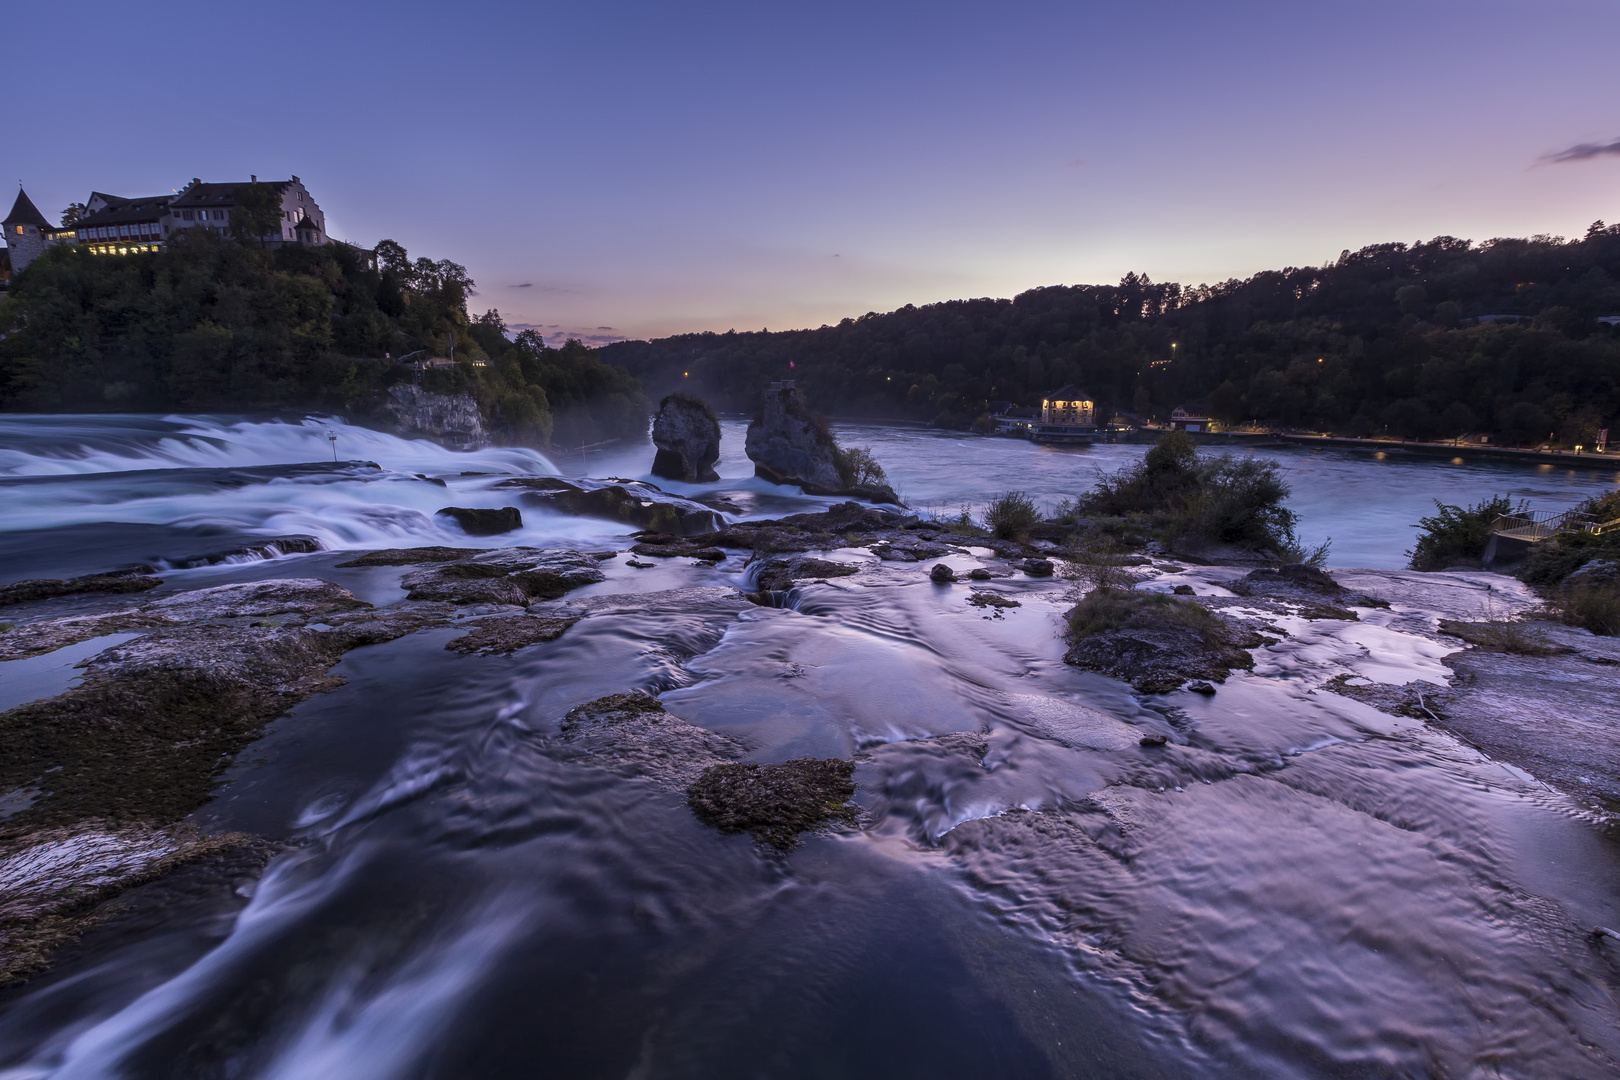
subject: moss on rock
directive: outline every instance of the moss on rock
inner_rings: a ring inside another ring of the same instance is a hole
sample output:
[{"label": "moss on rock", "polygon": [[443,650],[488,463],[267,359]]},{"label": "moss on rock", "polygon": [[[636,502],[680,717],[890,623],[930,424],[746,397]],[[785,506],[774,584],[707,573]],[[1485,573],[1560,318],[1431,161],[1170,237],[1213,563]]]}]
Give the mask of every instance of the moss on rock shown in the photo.
[{"label": "moss on rock", "polygon": [[727,833],[749,832],[758,841],[788,852],[797,844],[799,833],[833,822],[854,823],[857,809],[846,801],[854,795],[853,762],[836,759],[798,759],[778,764],[728,763],[711,767],[687,789],[689,804],[699,819]]}]

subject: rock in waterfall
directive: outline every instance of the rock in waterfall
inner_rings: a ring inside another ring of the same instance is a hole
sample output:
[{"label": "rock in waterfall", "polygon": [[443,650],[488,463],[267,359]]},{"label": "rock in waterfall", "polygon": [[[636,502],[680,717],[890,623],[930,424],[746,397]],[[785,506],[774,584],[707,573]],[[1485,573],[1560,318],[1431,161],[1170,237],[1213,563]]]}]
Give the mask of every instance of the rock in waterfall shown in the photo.
[{"label": "rock in waterfall", "polygon": [[721,432],[719,422],[712,409],[703,401],[680,394],[670,394],[662,400],[652,427],[652,439],[657,450],[651,471],[656,476],[689,482],[707,483],[720,479],[712,466],[718,461]]}]

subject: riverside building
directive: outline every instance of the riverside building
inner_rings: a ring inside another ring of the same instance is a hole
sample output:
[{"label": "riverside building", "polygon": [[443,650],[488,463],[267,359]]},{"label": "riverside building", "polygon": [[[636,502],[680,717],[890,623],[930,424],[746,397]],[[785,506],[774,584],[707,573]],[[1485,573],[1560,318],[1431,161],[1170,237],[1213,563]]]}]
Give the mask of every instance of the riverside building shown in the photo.
[{"label": "riverside building", "polygon": [[[20,188],[15,204],[3,224],[13,274],[22,271],[49,246],[60,243],[81,244],[97,255],[127,255],[160,250],[178,229],[201,228],[233,235],[232,222],[244,190],[260,184],[255,175],[245,182],[209,182],[196,178],[179,191],[163,195],[130,198],[92,191],[78,222],[54,227]],[[262,182],[274,191],[279,202],[274,229],[256,238],[266,246],[329,244],[323,212],[297,175],[285,180]]]}]

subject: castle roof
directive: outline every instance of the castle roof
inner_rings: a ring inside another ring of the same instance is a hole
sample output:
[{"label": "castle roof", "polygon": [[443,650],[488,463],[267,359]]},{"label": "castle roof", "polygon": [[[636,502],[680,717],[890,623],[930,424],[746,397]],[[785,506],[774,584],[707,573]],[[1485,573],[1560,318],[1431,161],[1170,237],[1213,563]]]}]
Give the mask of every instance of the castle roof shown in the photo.
[{"label": "castle roof", "polygon": [[86,215],[73,227],[79,229],[104,226],[158,221],[169,214],[168,207],[173,199],[173,194],[133,198],[102,196],[109,204],[103,209]]},{"label": "castle roof", "polygon": [[306,209],[298,222],[294,226],[295,230],[300,229],[305,229],[315,231],[320,231],[319,227],[309,216]]},{"label": "castle roof", "polygon": [[32,225],[46,229],[54,228],[32,202],[20,187],[18,194],[10,213],[1,224],[8,227],[18,225]]},{"label": "castle roof", "polygon": [[1045,399],[1051,401],[1082,401],[1091,400],[1090,395],[1076,384],[1070,383],[1057,390],[1045,395]]},{"label": "castle roof", "polygon": [[291,180],[208,183],[195,180],[172,199],[170,205],[176,209],[234,207],[237,189],[251,186],[257,182],[273,188],[279,193],[295,181]]}]

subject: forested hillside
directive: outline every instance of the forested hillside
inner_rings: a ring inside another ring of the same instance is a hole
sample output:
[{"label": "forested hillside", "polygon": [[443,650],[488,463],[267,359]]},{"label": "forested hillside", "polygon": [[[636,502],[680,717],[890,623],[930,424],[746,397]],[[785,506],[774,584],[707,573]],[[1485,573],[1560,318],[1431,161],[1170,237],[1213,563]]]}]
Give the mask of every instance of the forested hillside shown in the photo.
[{"label": "forested hillside", "polygon": [[996,399],[1034,405],[1044,392],[1074,381],[1089,389],[1110,411],[1162,419],[1177,404],[1205,406],[1222,421],[1344,433],[1444,438],[1481,430],[1503,441],[1591,442],[1595,431],[1620,418],[1620,331],[1597,318],[1620,313],[1620,228],[1597,223],[1578,241],[1542,236],[1477,243],[1445,237],[1413,245],[1390,243],[1345,253],[1331,266],[1280,269],[1212,286],[1163,285],[1131,273],[1116,286],[1056,286],[1031,290],[1009,300],[961,300],[871,314],[814,330],[690,335],[607,346],[601,354],[640,378],[654,395],[680,385],[726,409],[752,409],[769,380],[795,376],[818,407],[835,414],[924,420],[950,426],[970,425]]},{"label": "forested hillside", "polygon": [[269,249],[199,229],[176,232],[162,252],[108,258],[67,246],[49,249],[0,294],[0,408],[12,411],[252,411],[296,408],[365,409],[390,385],[414,377],[400,357],[451,355],[464,364],[422,374],[424,389],[476,395],[497,436],[543,446],[553,435],[570,444],[645,430],[648,403],[634,380],[576,341],[554,350],[531,332],[509,340],[495,311],[473,321],[466,308],[473,283],[463,267],[447,260],[415,259],[392,240],[378,243],[375,260],[347,244]]}]

